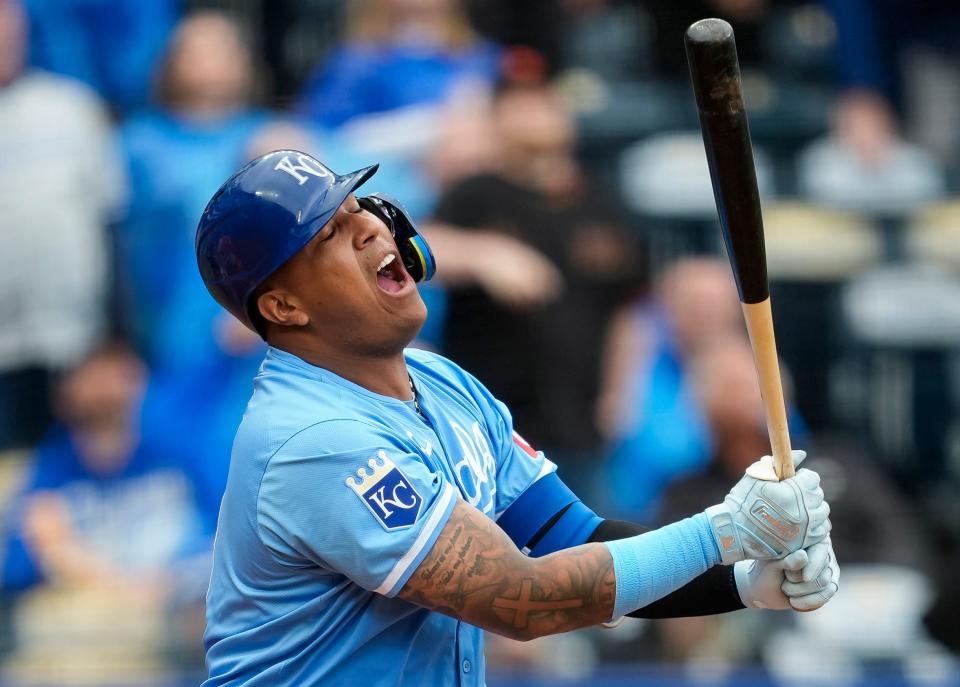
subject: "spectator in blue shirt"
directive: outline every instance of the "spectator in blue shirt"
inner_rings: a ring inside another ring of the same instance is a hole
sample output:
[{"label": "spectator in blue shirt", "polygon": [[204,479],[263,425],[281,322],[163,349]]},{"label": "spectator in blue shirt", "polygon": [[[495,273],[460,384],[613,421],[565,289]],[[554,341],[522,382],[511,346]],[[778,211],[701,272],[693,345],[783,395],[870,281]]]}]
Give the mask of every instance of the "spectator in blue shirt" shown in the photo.
[{"label": "spectator in blue shirt", "polygon": [[738,331],[740,316],[735,289],[726,266],[711,258],[692,258],[677,262],[666,270],[657,281],[654,297],[650,303],[636,306],[614,326],[617,355],[612,364],[610,394],[602,404],[604,423],[611,440],[608,468],[609,475],[628,474],[643,476],[633,481],[610,480],[611,495],[617,511],[635,516],[648,516],[662,489],[678,476],[702,466],[710,457],[710,433],[687,379],[686,360],[701,347],[718,336]]},{"label": "spectator in blue shirt", "polygon": [[144,105],[147,99],[150,75],[176,20],[179,3],[174,0],[151,0],[147,2],[131,2],[127,0],[25,0],[31,23],[31,63],[40,68],[79,79],[90,85],[118,110],[127,111]]},{"label": "spectator in blue shirt", "polygon": [[[658,278],[653,301],[636,306],[613,326],[611,361],[607,370],[609,395],[601,402],[601,416],[611,441],[607,470],[613,509],[626,517],[653,517],[662,493],[675,481],[704,468],[718,449],[718,440],[691,380],[690,363],[723,341],[746,338],[736,291],[727,265],[715,258],[700,257],[678,260]],[[802,440],[805,428],[799,415],[791,409],[789,415],[793,439]],[[636,476],[628,481],[616,476],[624,474]]]},{"label": "spectator in blue shirt", "polygon": [[136,341],[153,373],[178,398],[185,399],[206,417],[206,424],[196,437],[222,468],[229,455],[234,430],[249,396],[249,378],[255,373],[262,355],[262,344],[207,297],[196,268],[193,233],[208,198],[226,175],[245,161],[272,120],[270,114],[250,105],[254,68],[249,46],[239,25],[225,13],[206,11],[190,15],[177,27],[156,79],[157,106],[129,119],[120,131],[132,185],[130,204],[119,235],[121,269],[128,280],[132,296],[131,311]]},{"label": "spectator in blue shirt", "polygon": [[[221,311],[206,298],[194,264],[193,233],[206,201],[224,175],[244,161],[253,138],[269,117],[249,104],[253,76],[251,54],[238,26],[226,15],[204,11],[187,18],[176,29],[156,79],[157,105],[129,119],[121,129],[121,140],[129,169],[131,187],[130,202],[120,233],[121,262],[131,285],[134,332],[150,365],[162,367],[173,361],[180,367],[202,364],[220,352],[217,329]],[[175,312],[175,328],[169,318]]]},{"label": "spectator in blue shirt", "polygon": [[[200,598],[209,572],[209,554],[224,477],[207,470],[207,457],[196,455],[197,444],[176,439],[191,431],[170,410],[168,391],[152,384],[145,397],[146,377],[142,363],[131,351],[115,345],[101,348],[64,377],[57,394],[56,411],[60,422],[39,445],[22,491],[13,503],[0,587],[18,591],[42,582],[57,582],[81,588],[111,588],[136,594],[138,588],[172,599],[174,595]],[[190,408],[178,406],[180,417],[190,418]]]},{"label": "spectator in blue shirt", "polygon": [[495,79],[499,52],[496,46],[478,37],[470,27],[458,0],[429,0],[413,3],[396,0],[376,0],[368,3],[358,3],[350,24],[347,41],[333,50],[307,84],[299,105],[300,111],[311,120],[325,127],[336,128],[358,117],[412,107],[437,105],[449,98],[457,88],[471,82],[488,85]]}]

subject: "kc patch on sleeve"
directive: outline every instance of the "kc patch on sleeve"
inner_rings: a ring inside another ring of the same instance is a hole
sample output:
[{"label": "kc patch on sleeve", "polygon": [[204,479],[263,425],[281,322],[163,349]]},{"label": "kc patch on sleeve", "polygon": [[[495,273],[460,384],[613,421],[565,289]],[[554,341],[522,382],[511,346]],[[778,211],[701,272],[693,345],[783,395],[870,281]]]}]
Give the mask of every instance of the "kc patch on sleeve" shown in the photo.
[{"label": "kc patch on sleeve", "polygon": [[417,521],[422,505],[422,498],[410,481],[402,472],[387,456],[385,451],[380,450],[377,457],[368,461],[369,468],[361,466],[357,471],[357,478],[351,476],[346,479],[346,485],[352,489],[384,528],[389,531],[410,527]]}]

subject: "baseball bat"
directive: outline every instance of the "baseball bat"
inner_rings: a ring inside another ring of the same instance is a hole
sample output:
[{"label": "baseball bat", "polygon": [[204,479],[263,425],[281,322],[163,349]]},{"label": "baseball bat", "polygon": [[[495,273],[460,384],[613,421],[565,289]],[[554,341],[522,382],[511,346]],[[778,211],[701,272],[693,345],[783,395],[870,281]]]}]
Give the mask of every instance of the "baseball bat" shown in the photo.
[{"label": "baseball bat", "polygon": [[761,210],[751,141],[743,98],[742,86],[733,30],[729,22],[712,18],[695,22],[686,30],[685,45],[712,184],[724,241],[736,282],[754,356],[777,476],[784,479],[795,475],[772,320]]}]

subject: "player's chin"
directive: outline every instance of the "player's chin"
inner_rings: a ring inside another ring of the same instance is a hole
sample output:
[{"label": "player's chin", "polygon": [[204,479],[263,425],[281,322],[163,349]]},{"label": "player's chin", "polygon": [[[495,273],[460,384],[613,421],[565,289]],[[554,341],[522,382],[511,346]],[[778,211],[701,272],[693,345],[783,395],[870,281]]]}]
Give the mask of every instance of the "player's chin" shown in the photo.
[{"label": "player's chin", "polygon": [[427,316],[427,309],[415,284],[411,280],[409,289],[405,288],[403,294],[392,293],[386,296],[382,292],[377,294],[378,301],[388,320],[399,330],[413,330],[414,337],[423,325]]},{"label": "player's chin", "polygon": [[415,328],[414,337],[418,333],[424,324],[428,313],[427,308],[416,287],[414,287],[412,294],[405,304],[404,314],[410,327]]}]

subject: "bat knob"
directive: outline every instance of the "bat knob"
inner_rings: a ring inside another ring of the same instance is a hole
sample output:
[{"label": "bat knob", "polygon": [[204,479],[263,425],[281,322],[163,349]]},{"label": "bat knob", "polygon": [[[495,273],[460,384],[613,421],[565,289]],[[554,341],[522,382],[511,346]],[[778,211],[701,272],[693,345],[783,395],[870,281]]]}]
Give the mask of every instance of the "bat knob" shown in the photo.
[{"label": "bat knob", "polygon": [[719,43],[733,40],[733,28],[727,21],[717,18],[707,18],[698,21],[689,26],[686,33],[687,40],[692,43],[699,44],[704,43],[708,44]]}]

